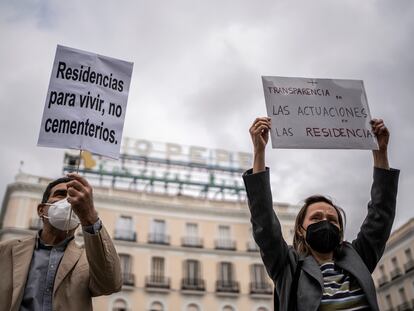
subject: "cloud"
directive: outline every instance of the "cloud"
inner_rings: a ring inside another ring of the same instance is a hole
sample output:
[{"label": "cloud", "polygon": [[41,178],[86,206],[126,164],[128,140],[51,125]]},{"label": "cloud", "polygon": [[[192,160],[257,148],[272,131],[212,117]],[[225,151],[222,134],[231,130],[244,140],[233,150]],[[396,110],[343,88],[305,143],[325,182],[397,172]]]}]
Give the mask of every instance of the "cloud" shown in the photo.
[{"label": "cloud", "polygon": [[[198,2],[184,0],[171,2],[151,1],[132,1],[114,2],[77,0],[64,2],[46,1],[0,2],[0,35],[3,47],[0,51],[0,76],[1,166],[0,191],[4,193],[5,185],[12,181],[22,159],[25,163],[24,170],[30,173],[54,177],[60,174],[64,151],[35,147],[56,44],[61,44],[135,62],[124,132],[124,136],[239,151],[251,151],[248,129],[255,117],[266,113],[260,75],[269,75],[364,79],[372,115],[383,117],[391,130],[390,163],[402,170],[396,226],[414,215],[411,205],[414,180],[414,167],[411,163],[413,126],[412,93],[414,60],[414,3],[408,0],[400,1],[398,6],[387,1],[267,1],[220,1]],[[372,156],[366,151],[272,150],[269,146],[267,159],[272,171],[272,183],[275,199],[295,204],[312,193],[330,194],[348,212],[348,238],[354,236],[365,214],[371,179]]]}]

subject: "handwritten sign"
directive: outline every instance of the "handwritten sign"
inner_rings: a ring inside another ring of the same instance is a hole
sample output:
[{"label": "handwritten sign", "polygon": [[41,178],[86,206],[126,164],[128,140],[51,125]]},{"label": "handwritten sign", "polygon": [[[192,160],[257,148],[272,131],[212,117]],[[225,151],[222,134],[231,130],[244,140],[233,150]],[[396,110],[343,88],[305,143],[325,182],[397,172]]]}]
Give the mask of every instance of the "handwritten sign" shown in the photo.
[{"label": "handwritten sign", "polygon": [[42,119],[38,142],[39,146],[77,149],[86,150],[94,153],[113,158],[118,158],[120,149],[130,83],[133,67],[133,63],[58,45],[57,48]]},{"label": "handwritten sign", "polygon": [[310,149],[378,149],[378,145],[370,126],[371,117],[364,88],[363,81],[357,80],[322,79],[279,77],[262,76],[267,112],[268,116],[272,119],[271,139],[273,148]]}]

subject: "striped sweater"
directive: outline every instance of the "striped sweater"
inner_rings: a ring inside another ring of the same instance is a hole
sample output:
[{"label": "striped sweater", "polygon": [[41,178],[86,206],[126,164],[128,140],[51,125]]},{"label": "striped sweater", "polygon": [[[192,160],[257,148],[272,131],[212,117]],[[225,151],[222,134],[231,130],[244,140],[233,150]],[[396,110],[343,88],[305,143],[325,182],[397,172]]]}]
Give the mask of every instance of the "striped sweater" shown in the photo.
[{"label": "striped sweater", "polygon": [[353,276],[338,267],[333,262],[329,262],[321,265],[320,267],[323,277],[324,288],[319,311],[332,311],[330,310],[352,311],[356,310],[361,311],[369,311],[370,309],[364,293],[357,281]]}]

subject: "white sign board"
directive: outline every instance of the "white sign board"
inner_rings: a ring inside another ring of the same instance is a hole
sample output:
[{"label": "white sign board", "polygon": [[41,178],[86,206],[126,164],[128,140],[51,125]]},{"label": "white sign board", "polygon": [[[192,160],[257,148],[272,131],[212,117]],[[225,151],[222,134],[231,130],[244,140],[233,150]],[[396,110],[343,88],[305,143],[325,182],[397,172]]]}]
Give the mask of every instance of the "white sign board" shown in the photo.
[{"label": "white sign board", "polygon": [[322,79],[279,77],[263,76],[262,78],[268,117],[272,119],[271,139],[273,148],[309,149],[378,149],[378,145],[370,126],[371,117],[364,88],[363,81],[357,80]]},{"label": "white sign board", "polygon": [[122,139],[122,134],[127,105],[128,96],[133,66],[133,63],[58,45],[57,48],[42,119],[38,142],[38,146],[65,148],[86,150],[94,153],[113,158],[118,158]]}]

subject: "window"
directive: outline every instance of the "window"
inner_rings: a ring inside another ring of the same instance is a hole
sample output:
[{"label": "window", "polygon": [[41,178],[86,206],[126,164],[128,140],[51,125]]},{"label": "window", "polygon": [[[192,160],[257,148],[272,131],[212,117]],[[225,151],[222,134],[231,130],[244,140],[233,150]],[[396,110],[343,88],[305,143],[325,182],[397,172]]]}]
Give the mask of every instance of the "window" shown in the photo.
[{"label": "window", "polygon": [[228,262],[221,262],[220,265],[219,280],[223,282],[224,283],[229,283],[233,281],[233,270],[232,263]]},{"label": "window", "polygon": [[219,228],[219,239],[222,240],[230,240],[230,228],[231,227],[227,226],[220,225]]},{"label": "window", "polygon": [[183,236],[182,244],[183,246],[192,247],[202,247],[202,240],[199,236],[198,229],[198,224],[194,223],[186,223],[186,234],[184,238]]},{"label": "window", "polygon": [[231,306],[227,306],[229,305],[223,307],[223,311],[234,311],[234,308]]},{"label": "window", "polygon": [[165,221],[163,220],[155,220],[154,219],[153,224],[152,232],[157,235],[164,235],[166,230],[165,229]]},{"label": "window", "polygon": [[254,264],[250,266],[251,275],[250,292],[252,294],[262,294],[271,295],[272,293],[272,288],[269,282],[267,282],[265,269],[263,264]]},{"label": "window", "polygon": [[149,311],[163,311],[164,309],[162,303],[158,302],[153,302],[152,304],[151,302],[150,309]]},{"label": "window", "polygon": [[394,256],[391,260],[392,264],[394,269],[398,269],[398,264],[396,256],[395,258]]},{"label": "window", "polygon": [[198,237],[198,225],[195,223],[187,223],[186,226],[186,233],[188,237],[192,237],[194,238]]},{"label": "window", "polygon": [[251,266],[251,276],[252,282],[256,283],[257,284],[261,284],[265,283],[266,280],[264,266],[261,264],[254,264],[252,265]]},{"label": "window", "polygon": [[182,281],[182,289],[185,290],[189,290],[204,291],[205,289],[204,280],[202,280],[201,273],[201,266],[199,261],[195,260],[186,260],[184,263],[184,277]]},{"label": "window", "polygon": [[169,290],[170,288],[170,279],[166,277],[165,276],[165,259],[162,257],[152,257],[151,260],[151,274],[146,279],[146,288],[150,289],[154,288],[158,289],[162,289]]},{"label": "window", "polygon": [[230,226],[220,225],[218,228],[218,232],[219,236],[217,241],[216,242],[216,249],[218,249],[235,250],[236,248],[235,241],[231,240]]},{"label": "window", "polygon": [[131,256],[127,254],[119,254],[120,261],[121,267],[122,274],[123,273],[130,273],[132,269],[131,268]]},{"label": "window", "polygon": [[132,273],[132,258],[130,255],[126,254],[119,254],[120,261],[122,274],[123,278],[123,285],[134,286],[135,284],[134,280],[134,276]]},{"label": "window", "polygon": [[201,278],[200,264],[199,261],[195,260],[187,260],[185,263],[185,278],[190,281],[192,280],[195,281]]},{"label": "window", "polygon": [[153,256],[152,261],[151,272],[152,270],[151,276],[156,280],[162,280],[164,277],[164,258],[160,257],[154,257]]},{"label": "window", "polygon": [[188,305],[186,309],[188,311],[200,311],[200,309],[196,304],[192,303],[193,304]]},{"label": "window", "polygon": [[247,243],[247,250],[252,252],[259,251],[259,248],[256,243],[253,237],[253,230],[251,227],[249,230],[249,241]]},{"label": "window", "polygon": [[150,239],[149,239],[151,243],[162,244],[169,244],[169,242],[166,233],[166,224],[164,220],[162,220],[156,219],[152,221],[151,228]]},{"label": "window", "polygon": [[121,216],[117,219],[115,227],[115,239],[131,241],[136,241],[136,235],[133,220],[131,216]]},{"label": "window", "polygon": [[405,290],[404,288],[400,288],[399,291],[400,298],[402,303],[403,303],[407,302],[407,298],[406,295]]},{"label": "window", "polygon": [[413,259],[412,257],[412,253],[410,248],[409,248],[405,250],[405,253],[407,261],[411,261]]},{"label": "window", "polygon": [[128,311],[126,302],[122,299],[116,299],[113,304],[112,311]]},{"label": "window", "polygon": [[390,294],[387,294],[385,298],[386,298],[386,301],[388,309],[392,309],[393,307],[392,299],[391,298]]},{"label": "window", "polygon": [[239,284],[235,279],[234,270],[233,266],[231,262],[221,262],[218,267],[219,269],[219,276],[217,281],[216,282],[216,291],[219,293],[239,293],[240,289],[239,288]]}]

